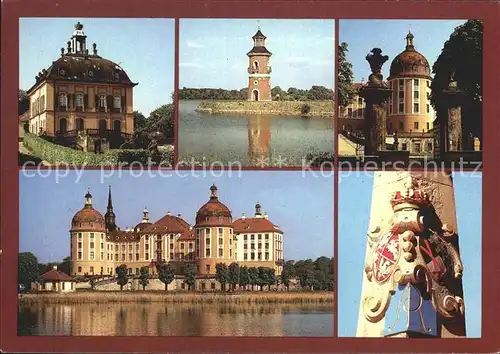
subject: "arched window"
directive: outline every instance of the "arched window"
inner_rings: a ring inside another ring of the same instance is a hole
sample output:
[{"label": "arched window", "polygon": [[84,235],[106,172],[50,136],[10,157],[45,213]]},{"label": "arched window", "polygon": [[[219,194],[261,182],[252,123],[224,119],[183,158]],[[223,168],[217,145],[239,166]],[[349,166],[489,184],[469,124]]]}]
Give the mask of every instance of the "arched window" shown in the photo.
[{"label": "arched window", "polygon": [[259,65],[258,61],[254,61],[253,66],[253,68],[256,74],[257,73],[259,72]]},{"label": "arched window", "polygon": [[67,94],[64,92],[63,92],[59,94],[59,103],[60,107],[65,108],[67,107]]},{"label": "arched window", "polygon": [[253,94],[254,101],[259,101],[259,93],[256,89],[255,91],[254,89]]},{"label": "arched window", "polygon": [[61,118],[59,121],[59,133],[65,133],[67,130],[67,122],[66,118]]},{"label": "arched window", "polygon": [[79,131],[83,131],[84,129],[84,119],[80,118],[77,118],[76,121],[76,129]]},{"label": "arched window", "polygon": [[120,132],[121,130],[121,121],[119,120],[114,120],[113,124],[113,128],[115,131]]},{"label": "arched window", "polygon": [[121,97],[119,96],[114,96],[113,104],[113,108],[118,109],[121,107]]}]

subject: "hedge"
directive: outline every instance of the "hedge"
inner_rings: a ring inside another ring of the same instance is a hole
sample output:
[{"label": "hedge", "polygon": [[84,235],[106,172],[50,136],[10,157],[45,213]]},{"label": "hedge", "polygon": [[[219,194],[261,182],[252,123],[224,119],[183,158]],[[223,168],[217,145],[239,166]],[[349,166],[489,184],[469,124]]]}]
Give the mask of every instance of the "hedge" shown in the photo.
[{"label": "hedge", "polygon": [[[28,149],[32,151],[35,157],[52,164],[62,164],[111,166],[121,164],[139,163],[144,164],[148,163],[149,152],[144,149],[111,149],[102,154],[97,154],[80,151],[52,143],[41,138],[31,133],[25,133],[24,138],[24,144]],[[173,163],[173,149],[166,147],[160,147],[161,164],[169,168]]]}]

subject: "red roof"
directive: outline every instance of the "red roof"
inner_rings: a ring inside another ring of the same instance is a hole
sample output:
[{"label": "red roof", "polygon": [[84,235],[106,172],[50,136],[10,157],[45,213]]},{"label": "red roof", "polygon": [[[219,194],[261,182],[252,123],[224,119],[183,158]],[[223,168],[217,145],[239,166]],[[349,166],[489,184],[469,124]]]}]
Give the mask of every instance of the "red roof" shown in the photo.
[{"label": "red roof", "polygon": [[241,233],[264,232],[275,232],[282,233],[278,226],[274,225],[272,222],[265,218],[241,218],[233,222],[234,233]]},{"label": "red roof", "polygon": [[74,278],[65,273],[55,269],[53,269],[41,275],[41,277],[44,281],[48,281],[52,282],[57,281],[64,281],[62,282],[70,281],[74,281]]},{"label": "red roof", "polygon": [[181,234],[181,236],[185,236],[191,234],[190,225],[183,219],[177,216],[175,216],[168,214],[162,218],[154,223],[141,230],[144,233],[153,233],[155,234],[160,233],[164,233]]}]

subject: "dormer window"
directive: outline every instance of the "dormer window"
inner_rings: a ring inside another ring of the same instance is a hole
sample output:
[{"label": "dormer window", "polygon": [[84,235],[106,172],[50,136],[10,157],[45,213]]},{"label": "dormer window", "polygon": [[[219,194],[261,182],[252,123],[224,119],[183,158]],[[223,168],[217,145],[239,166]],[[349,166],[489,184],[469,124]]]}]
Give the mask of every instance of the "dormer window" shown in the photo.
[{"label": "dormer window", "polygon": [[94,77],[94,73],[93,70],[89,70],[88,72],[88,76],[90,77]]},{"label": "dormer window", "polygon": [[115,72],[113,76],[115,80],[119,80],[120,76],[119,78],[119,73],[117,72]]},{"label": "dormer window", "polygon": [[60,75],[63,76],[66,74],[65,70],[64,69],[60,69],[59,72]]}]

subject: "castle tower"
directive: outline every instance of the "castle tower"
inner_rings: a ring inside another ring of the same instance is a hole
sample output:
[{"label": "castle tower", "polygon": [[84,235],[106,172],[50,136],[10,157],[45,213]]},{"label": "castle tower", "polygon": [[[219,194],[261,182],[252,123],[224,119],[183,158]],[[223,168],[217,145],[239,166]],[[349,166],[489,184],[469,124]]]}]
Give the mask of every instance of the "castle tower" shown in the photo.
[{"label": "castle tower", "polygon": [[94,208],[92,202],[92,195],[88,192],[86,193],[84,207],[75,214],[72,220],[70,232],[71,240],[71,275],[98,274],[104,274],[109,267],[112,267],[105,257],[106,253],[105,220],[101,213]]},{"label": "castle tower", "polygon": [[357,337],[417,337],[442,338],[465,337],[466,333],[462,281],[463,266],[460,257],[453,183],[451,174],[443,172],[376,172],[374,180],[369,228],[367,236],[367,245],[357,332]]},{"label": "castle tower", "polygon": [[[427,132],[432,129],[432,124],[435,117],[434,111],[430,101],[431,85],[430,66],[425,56],[417,51],[414,44],[414,36],[410,31],[405,38],[406,44],[405,50],[395,57],[392,62],[390,68],[390,74],[388,78],[388,83],[392,91],[389,101],[389,113],[387,121],[387,131],[390,135],[394,133]],[[422,151],[428,148],[426,146],[419,146],[412,150]]]},{"label": "castle tower", "polygon": [[248,74],[249,72],[248,101],[271,101],[271,94],[270,77],[271,69],[269,62],[272,53],[267,50],[265,46],[265,42],[266,38],[261,31],[260,30],[260,26],[258,30],[252,38],[254,42],[254,46],[247,54],[249,61]]},{"label": "castle tower", "polygon": [[105,215],[105,220],[106,228],[108,231],[112,231],[117,228],[116,227],[116,216],[113,210],[112,200],[111,191],[111,186],[109,186],[108,196],[108,200],[107,211]]},{"label": "castle tower", "polygon": [[216,272],[216,263],[225,263],[228,267],[231,262],[236,261],[232,215],[228,207],[219,201],[217,194],[217,187],[213,184],[210,189],[210,200],[202,206],[197,213],[196,218],[196,223],[194,227],[196,238],[196,257],[199,275],[214,275]]}]

